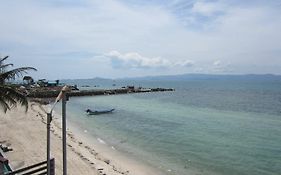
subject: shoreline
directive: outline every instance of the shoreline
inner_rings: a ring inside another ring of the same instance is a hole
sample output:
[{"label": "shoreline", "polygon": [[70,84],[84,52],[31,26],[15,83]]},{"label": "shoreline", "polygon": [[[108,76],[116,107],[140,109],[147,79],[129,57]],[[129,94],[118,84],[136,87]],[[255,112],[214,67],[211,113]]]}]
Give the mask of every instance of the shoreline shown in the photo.
[{"label": "shoreline", "polygon": [[[74,142],[78,142],[79,146],[86,148],[87,150],[91,149],[95,150],[90,152],[95,155],[95,158],[105,163],[115,171],[121,174],[134,175],[164,175],[168,174],[164,172],[143,162],[129,156],[118,150],[104,141],[101,135],[101,138],[90,135],[87,131],[77,124],[68,120],[67,121],[67,144],[69,139]],[[53,122],[55,122],[57,126],[60,125],[61,127],[61,117],[56,111],[57,110],[53,111],[54,118]],[[49,109],[51,107],[46,105],[44,107]]]},{"label": "shoreline", "polygon": [[[86,133],[80,131],[75,125],[68,122],[67,135],[67,150],[68,170],[69,174],[73,174],[118,175],[160,175],[164,173],[141,162],[122,155],[121,152],[108,148],[96,140],[87,137]],[[0,133],[0,141],[13,148],[13,151],[7,153],[4,155],[8,158],[13,169],[19,169],[31,165],[40,161],[46,160],[46,111],[48,107],[35,102],[30,102],[29,109],[26,114],[23,109],[19,107],[7,112],[5,116],[1,114],[0,121],[1,130],[6,131]],[[62,170],[61,123],[59,119],[62,118],[54,112],[54,116],[51,126],[51,157],[54,157],[56,162],[56,173],[61,174]]]},{"label": "shoreline", "polygon": [[157,169],[158,168],[151,165],[150,165],[146,162],[137,159],[137,157],[133,157],[123,152],[110,143],[105,140],[104,141],[102,137],[96,137],[89,134],[87,130],[83,130],[83,128],[82,127],[70,122],[68,122],[68,125],[71,131],[73,131],[77,136],[79,135],[80,140],[86,141],[85,142],[85,144],[89,144],[93,146],[98,153],[104,158],[104,161],[108,161],[114,166],[118,167],[129,174],[136,175],[168,175],[163,170]]}]

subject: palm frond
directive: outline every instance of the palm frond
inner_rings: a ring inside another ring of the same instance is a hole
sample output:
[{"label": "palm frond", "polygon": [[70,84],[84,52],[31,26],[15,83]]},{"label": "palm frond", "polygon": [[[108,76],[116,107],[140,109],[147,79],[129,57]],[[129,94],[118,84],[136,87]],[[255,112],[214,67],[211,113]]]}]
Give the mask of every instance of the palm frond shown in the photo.
[{"label": "palm frond", "polygon": [[5,100],[0,97],[0,105],[5,113],[8,111],[6,110],[10,110],[10,108],[8,104],[7,104]]},{"label": "palm frond", "polygon": [[0,64],[9,57],[10,56],[5,56],[5,57],[0,59]]},{"label": "palm frond", "polygon": [[17,105],[17,101],[11,96],[9,91],[6,90],[4,95],[2,97],[3,101],[4,99],[5,101],[10,107],[11,108],[15,107]]},{"label": "palm frond", "polygon": [[0,72],[2,68],[3,69],[4,69],[9,66],[13,66],[13,64],[9,64],[1,65],[0,63]]},{"label": "palm frond", "polygon": [[38,70],[32,67],[20,67],[22,68],[18,68],[4,72],[0,74],[0,80],[9,80],[17,78],[15,77],[20,77],[25,73],[27,73],[27,71],[32,70],[36,71]]},{"label": "palm frond", "polygon": [[15,89],[9,86],[4,85],[5,86],[1,85],[3,86],[0,86],[0,92],[1,90],[0,99],[0,103],[3,108],[4,108],[4,112],[11,109],[12,108],[16,107],[18,103],[22,106],[24,106],[26,111],[28,110],[28,102],[26,96],[21,93]]},{"label": "palm frond", "polygon": [[[11,89],[9,93],[9,96],[18,103],[22,106],[24,106],[26,111],[28,110],[28,101],[25,95],[15,89]],[[17,104],[14,106],[15,107]]]},{"label": "palm frond", "polygon": [[26,111],[28,110],[28,102],[26,96],[16,89],[11,85],[7,85],[4,83],[8,80],[15,79],[16,77],[20,77],[28,71],[32,70],[36,71],[38,70],[32,67],[22,67],[10,70],[6,70],[7,67],[12,66],[14,65],[12,64],[4,64],[4,61],[10,56],[7,56],[3,58],[0,58],[0,107],[2,107],[4,112],[5,112],[10,109],[15,107],[19,104],[25,107]]}]

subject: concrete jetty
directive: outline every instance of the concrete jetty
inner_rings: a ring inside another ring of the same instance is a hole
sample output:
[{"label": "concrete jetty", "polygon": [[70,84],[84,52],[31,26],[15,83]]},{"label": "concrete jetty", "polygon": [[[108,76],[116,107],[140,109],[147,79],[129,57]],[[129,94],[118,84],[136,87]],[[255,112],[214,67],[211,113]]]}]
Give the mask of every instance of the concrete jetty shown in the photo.
[{"label": "concrete jetty", "polygon": [[[121,88],[117,89],[103,89],[83,90],[73,90],[67,93],[68,98],[69,97],[76,96],[86,96],[105,95],[126,94],[131,93],[138,93],[157,92],[170,91],[174,91],[174,89],[170,88]],[[50,98],[57,97],[60,91],[60,89],[51,89],[45,90],[47,89],[42,90],[38,89],[39,90],[30,91],[27,95],[27,97],[34,98]]]}]

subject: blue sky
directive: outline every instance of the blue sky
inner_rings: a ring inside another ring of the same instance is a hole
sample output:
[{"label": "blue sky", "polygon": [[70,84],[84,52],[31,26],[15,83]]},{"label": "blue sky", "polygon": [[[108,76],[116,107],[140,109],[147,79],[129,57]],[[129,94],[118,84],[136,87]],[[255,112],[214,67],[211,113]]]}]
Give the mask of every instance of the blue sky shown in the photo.
[{"label": "blue sky", "polygon": [[152,0],[148,1],[140,0],[50,0],[46,1],[30,0],[1,1],[0,12],[0,52],[1,56],[9,55],[11,61],[17,66],[35,66],[39,71],[31,74],[36,78],[58,79],[67,78],[81,78],[104,77],[112,78],[141,76],[192,73],[221,74],[247,74],[251,73],[262,74],[268,73],[281,74],[281,1],[270,0],[266,1],[256,0],[243,1],[239,0]]}]

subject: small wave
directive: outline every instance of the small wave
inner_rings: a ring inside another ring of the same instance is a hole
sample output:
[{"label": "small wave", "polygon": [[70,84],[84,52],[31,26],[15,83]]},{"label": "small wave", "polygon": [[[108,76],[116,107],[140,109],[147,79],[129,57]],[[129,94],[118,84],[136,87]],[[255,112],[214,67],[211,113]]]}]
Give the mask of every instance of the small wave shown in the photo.
[{"label": "small wave", "polygon": [[105,144],[107,143],[103,140],[99,138],[97,138],[98,141],[103,144]]},{"label": "small wave", "polygon": [[114,150],[116,150],[114,146],[112,146],[110,147]]}]

